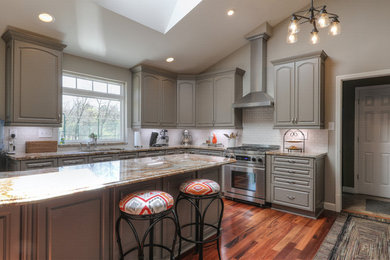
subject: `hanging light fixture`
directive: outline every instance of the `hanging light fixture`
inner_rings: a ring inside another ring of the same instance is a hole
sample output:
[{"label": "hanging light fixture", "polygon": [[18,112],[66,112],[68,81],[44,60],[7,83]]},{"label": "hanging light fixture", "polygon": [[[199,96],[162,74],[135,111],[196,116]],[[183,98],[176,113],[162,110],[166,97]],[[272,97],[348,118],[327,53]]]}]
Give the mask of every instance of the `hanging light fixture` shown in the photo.
[{"label": "hanging light fixture", "polygon": [[300,30],[300,24],[306,23],[308,22],[313,25],[313,29],[311,33],[311,37],[310,40],[312,44],[316,44],[319,42],[319,38],[317,26],[321,29],[330,26],[329,35],[335,36],[341,33],[340,23],[338,15],[333,13],[328,13],[325,5],[319,8],[314,7],[314,0],[311,0],[311,7],[307,10],[302,11],[294,13],[291,18],[288,28],[287,43],[295,43],[298,39],[297,34]]}]

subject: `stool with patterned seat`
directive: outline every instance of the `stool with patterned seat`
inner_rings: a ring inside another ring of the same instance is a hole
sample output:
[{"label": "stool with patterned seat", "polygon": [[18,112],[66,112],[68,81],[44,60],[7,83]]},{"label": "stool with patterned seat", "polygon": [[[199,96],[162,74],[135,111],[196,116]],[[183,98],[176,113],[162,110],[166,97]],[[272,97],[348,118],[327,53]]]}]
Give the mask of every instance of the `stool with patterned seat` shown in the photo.
[{"label": "stool with patterned seat", "polygon": [[[155,247],[159,247],[167,250],[170,254],[170,259],[174,259],[174,254],[177,234],[180,233],[176,214],[173,209],[174,201],[173,197],[168,193],[161,191],[141,191],[139,192],[131,193],[124,197],[119,203],[120,215],[116,223],[116,231],[117,241],[119,249],[120,259],[124,259],[125,256],[135,250],[138,250],[138,259],[143,260],[144,258],[144,248],[149,247],[149,260],[154,258],[153,249]],[[165,219],[171,220],[175,226],[175,233],[173,241],[171,249],[163,245],[154,243],[154,226]],[[136,247],[130,249],[125,252],[123,252],[122,244],[120,234],[120,224],[121,220],[125,220],[130,227],[134,235],[137,245]],[[150,224],[141,240],[132,221],[132,220],[149,220]],[[149,236],[149,243],[145,244],[147,236]]]},{"label": "stool with patterned seat", "polygon": [[[189,202],[195,209],[195,222],[182,225],[180,225],[180,216],[178,216],[179,228],[180,230],[189,227],[195,226],[195,240],[189,239],[182,236],[179,230],[180,245],[182,240],[196,244],[196,249],[199,254],[199,259],[203,259],[203,245],[211,242],[216,241],[219,259],[221,259],[219,241],[221,234],[221,225],[224,208],[224,204],[220,192],[220,186],[216,181],[205,179],[194,179],[182,183],[180,187],[180,192],[177,198],[175,206],[176,212],[177,212],[178,203],[184,200]],[[205,223],[206,214],[211,205],[215,201],[221,205],[221,209],[219,212],[217,226],[210,223]],[[205,226],[213,228],[216,232],[216,236],[208,239],[204,239],[204,232]],[[205,201],[205,205],[201,208],[200,205],[201,201]],[[179,252],[180,254],[180,247]]]}]

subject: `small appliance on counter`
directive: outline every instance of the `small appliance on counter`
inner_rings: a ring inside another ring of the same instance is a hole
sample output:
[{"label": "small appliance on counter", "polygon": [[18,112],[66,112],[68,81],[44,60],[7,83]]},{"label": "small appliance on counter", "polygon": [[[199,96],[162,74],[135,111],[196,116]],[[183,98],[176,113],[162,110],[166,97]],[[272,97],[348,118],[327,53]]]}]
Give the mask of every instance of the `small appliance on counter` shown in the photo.
[{"label": "small appliance on counter", "polygon": [[8,145],[8,152],[6,153],[11,154],[15,154],[16,147],[15,144],[15,140],[16,136],[14,133],[9,136]]},{"label": "small appliance on counter", "polygon": [[168,146],[169,142],[168,130],[164,129],[160,131],[160,135],[157,141],[157,145],[160,146]]},{"label": "small appliance on counter", "polygon": [[184,145],[191,145],[192,143],[192,137],[190,133],[189,134],[189,130],[184,130],[183,133],[182,140],[181,144]]},{"label": "small appliance on counter", "polygon": [[156,146],[157,142],[158,134],[157,132],[152,132],[151,135],[149,145],[151,147],[156,147],[157,145]]},{"label": "small appliance on counter", "polygon": [[139,131],[135,131],[134,134],[134,147],[136,148],[140,148],[142,147],[141,142],[141,138],[140,133]]}]

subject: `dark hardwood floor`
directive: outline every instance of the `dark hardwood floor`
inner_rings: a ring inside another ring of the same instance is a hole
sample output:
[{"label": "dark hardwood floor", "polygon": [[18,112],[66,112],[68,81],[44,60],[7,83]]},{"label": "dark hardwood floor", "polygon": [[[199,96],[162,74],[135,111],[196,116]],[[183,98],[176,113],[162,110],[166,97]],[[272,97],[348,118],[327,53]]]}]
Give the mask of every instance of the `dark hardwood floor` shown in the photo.
[{"label": "dark hardwood floor", "polygon": [[[309,259],[313,258],[336,218],[337,214],[333,212],[325,212],[322,217],[316,220],[281,212],[267,208],[263,209],[258,207],[228,200],[224,200],[225,204],[225,209],[223,221],[223,233],[221,239],[221,249],[222,259]],[[205,249],[204,254],[204,259],[219,259],[215,245]],[[182,260],[194,260],[199,258],[193,251],[185,253]]]}]

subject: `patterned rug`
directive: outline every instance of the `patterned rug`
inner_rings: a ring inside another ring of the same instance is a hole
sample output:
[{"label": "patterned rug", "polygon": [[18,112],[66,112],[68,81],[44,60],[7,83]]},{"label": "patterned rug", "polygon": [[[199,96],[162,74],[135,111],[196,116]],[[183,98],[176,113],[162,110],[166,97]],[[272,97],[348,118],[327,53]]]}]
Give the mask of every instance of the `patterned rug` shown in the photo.
[{"label": "patterned rug", "polygon": [[342,259],[370,259],[381,260],[390,259],[390,221],[361,215],[349,214],[341,214],[336,220],[335,222],[316,255],[314,259],[322,260],[327,259],[335,260]]}]

